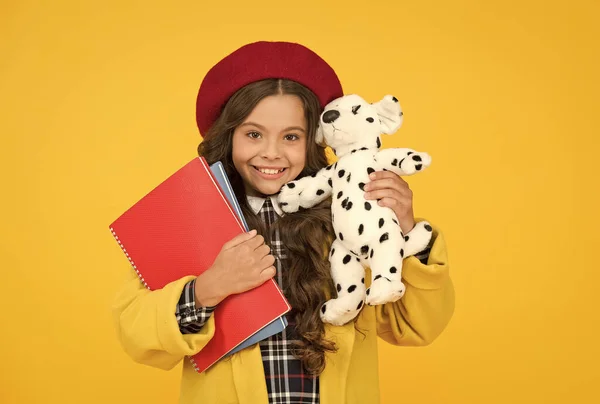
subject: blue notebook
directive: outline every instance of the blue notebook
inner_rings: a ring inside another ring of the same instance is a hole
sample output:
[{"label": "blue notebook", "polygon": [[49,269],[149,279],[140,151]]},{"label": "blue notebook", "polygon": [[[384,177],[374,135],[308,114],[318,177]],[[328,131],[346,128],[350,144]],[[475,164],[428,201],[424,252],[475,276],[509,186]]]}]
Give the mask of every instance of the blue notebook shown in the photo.
[{"label": "blue notebook", "polygon": [[[212,172],[234,210],[240,219],[246,231],[250,230],[249,229],[244,217],[240,206],[221,162],[219,161],[210,166]],[[280,332],[284,330],[288,324],[287,319],[283,316],[278,318],[266,326],[250,337],[228,353],[230,355]]]}]

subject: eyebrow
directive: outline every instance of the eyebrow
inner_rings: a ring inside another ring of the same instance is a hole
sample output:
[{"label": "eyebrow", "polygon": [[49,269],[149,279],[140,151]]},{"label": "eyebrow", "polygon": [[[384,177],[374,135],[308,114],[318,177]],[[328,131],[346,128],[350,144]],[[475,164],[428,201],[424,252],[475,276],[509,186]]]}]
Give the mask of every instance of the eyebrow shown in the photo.
[{"label": "eyebrow", "polygon": [[[246,122],[242,124],[241,123],[240,127],[247,126],[254,126],[260,129],[261,130],[266,131],[265,127],[259,124],[252,122]],[[301,131],[305,133],[307,132],[304,128],[297,126],[292,126],[284,129],[283,132],[285,132],[295,130]]]}]

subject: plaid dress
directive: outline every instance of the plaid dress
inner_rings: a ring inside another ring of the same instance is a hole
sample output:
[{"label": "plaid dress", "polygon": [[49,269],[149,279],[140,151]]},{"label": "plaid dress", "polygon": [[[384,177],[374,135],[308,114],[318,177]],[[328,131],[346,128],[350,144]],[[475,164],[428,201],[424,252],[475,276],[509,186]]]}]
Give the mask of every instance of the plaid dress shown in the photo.
[{"label": "plaid dress", "polygon": [[[290,349],[291,343],[296,337],[293,320],[288,316],[288,325],[285,330],[259,343],[261,351],[269,403],[274,404],[319,404],[319,379],[305,373],[301,362],[292,355]],[[209,318],[215,308],[211,307],[196,308],[194,294],[195,279],[186,284],[176,309],[176,317],[182,333],[197,333]],[[275,256],[277,272],[275,279],[285,295],[286,291],[283,281],[283,268],[281,260],[287,258],[280,239],[280,234],[276,232],[270,241],[271,253]],[[258,212],[260,217],[268,228],[278,217],[270,198],[266,198]],[[433,238],[428,247],[415,256],[426,265]]]},{"label": "plaid dress", "polygon": [[[276,404],[314,404],[319,403],[319,378],[305,374],[301,361],[295,358],[290,351],[292,341],[296,338],[293,320],[288,316],[288,325],[285,330],[259,343],[262,357],[269,403]],[[185,286],[176,310],[176,316],[182,333],[194,333],[198,332],[214,311],[214,307],[195,308],[194,290],[195,280],[192,280]],[[285,295],[286,292],[283,282],[283,270],[282,261],[286,256],[277,231],[270,241],[271,253],[275,256],[277,273],[275,279]],[[278,218],[270,198],[266,198],[258,214],[268,228]]]}]

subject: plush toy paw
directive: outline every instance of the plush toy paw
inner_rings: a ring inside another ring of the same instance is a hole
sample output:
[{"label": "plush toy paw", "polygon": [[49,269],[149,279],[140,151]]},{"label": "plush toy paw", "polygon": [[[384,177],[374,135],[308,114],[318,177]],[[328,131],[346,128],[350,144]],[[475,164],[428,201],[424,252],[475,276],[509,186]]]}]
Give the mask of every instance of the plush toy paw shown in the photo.
[{"label": "plush toy paw", "polygon": [[361,299],[357,302],[356,295],[345,295],[345,296],[329,300],[321,306],[320,317],[323,322],[339,326],[346,324],[358,315],[363,305],[363,300]]},{"label": "plush toy paw", "polygon": [[422,152],[416,152],[409,155],[402,159],[398,165],[406,175],[411,175],[419,171],[421,171],[430,166],[432,160],[429,154]]},{"label": "plush toy paw", "polygon": [[380,276],[376,276],[370,287],[367,291],[366,303],[369,305],[379,305],[399,300],[404,294],[406,289],[404,284],[399,280],[389,280],[388,278]]},{"label": "plush toy paw", "polygon": [[405,243],[404,248],[404,257],[412,256],[423,250],[427,247],[430,242],[432,235],[433,230],[431,225],[426,221],[419,221],[411,231],[404,236]]},{"label": "plush toy paw", "polygon": [[298,181],[291,181],[282,187],[278,196],[277,200],[282,210],[286,213],[293,213],[299,210],[300,204],[300,196],[301,190],[297,185]]}]

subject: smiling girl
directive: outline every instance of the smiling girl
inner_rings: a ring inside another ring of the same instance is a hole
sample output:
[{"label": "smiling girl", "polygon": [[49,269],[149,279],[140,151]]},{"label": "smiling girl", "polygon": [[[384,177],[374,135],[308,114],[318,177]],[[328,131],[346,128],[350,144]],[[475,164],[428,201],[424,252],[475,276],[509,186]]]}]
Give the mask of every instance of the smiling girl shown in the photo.
[{"label": "smiling girl", "polygon": [[[329,199],[310,209],[284,215],[277,203],[277,194],[285,183],[316,173],[328,164],[324,148],[314,140],[323,106],[344,93],[334,70],[320,57],[302,45],[284,42],[258,42],[243,46],[216,64],[204,78],[197,99],[197,123],[204,138],[197,150],[211,164],[219,160],[223,163],[250,228],[257,230],[239,235],[224,245],[212,266],[198,277],[185,277],[159,290],[149,291],[139,282],[135,271],[115,301],[114,318],[124,350],[137,362],[164,369],[172,369],[186,356],[197,354],[213,338],[215,327],[212,311],[228,296],[251,289],[274,277],[292,306],[286,330],[236,353],[200,374],[195,372],[189,361],[183,361],[180,403],[341,403],[379,403],[377,338],[395,345],[422,346],[434,341],[448,324],[454,310],[454,290],[449,275],[445,244],[440,230],[433,224],[433,237],[427,249],[404,260],[402,273],[407,292],[400,301],[379,306],[364,306],[356,319],[342,326],[325,325],[320,319],[319,311],[323,303],[336,294],[327,258],[333,237]],[[412,205],[412,193],[404,180],[391,172],[378,172],[368,186],[369,198],[380,199],[394,211],[404,233],[409,232],[415,223]]]}]

